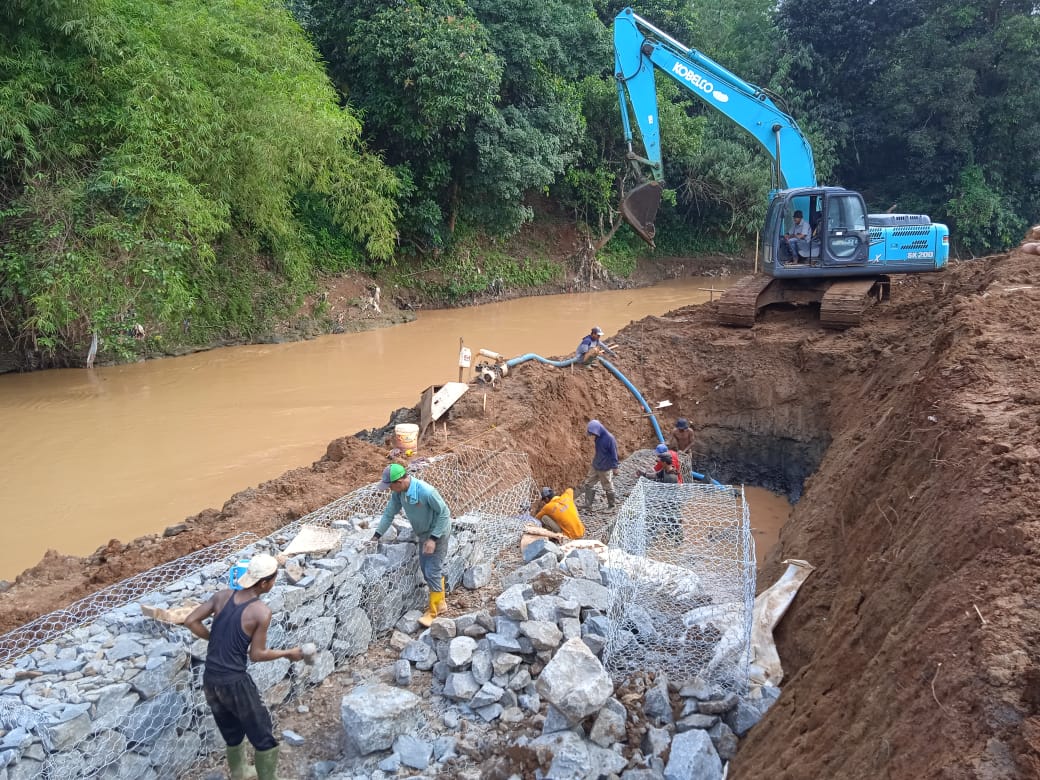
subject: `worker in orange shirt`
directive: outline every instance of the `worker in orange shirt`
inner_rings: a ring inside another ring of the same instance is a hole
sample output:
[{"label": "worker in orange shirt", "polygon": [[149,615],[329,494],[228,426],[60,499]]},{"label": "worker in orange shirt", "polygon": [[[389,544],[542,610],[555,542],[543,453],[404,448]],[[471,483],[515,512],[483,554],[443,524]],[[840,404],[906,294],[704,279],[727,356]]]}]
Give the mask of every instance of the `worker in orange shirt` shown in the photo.
[{"label": "worker in orange shirt", "polygon": [[535,513],[535,518],[540,521],[545,528],[556,533],[561,533],[573,540],[584,536],[585,528],[579,517],[574,498],[574,492],[572,488],[568,488],[560,495],[555,495],[552,489],[544,486],[541,490],[542,507]]}]

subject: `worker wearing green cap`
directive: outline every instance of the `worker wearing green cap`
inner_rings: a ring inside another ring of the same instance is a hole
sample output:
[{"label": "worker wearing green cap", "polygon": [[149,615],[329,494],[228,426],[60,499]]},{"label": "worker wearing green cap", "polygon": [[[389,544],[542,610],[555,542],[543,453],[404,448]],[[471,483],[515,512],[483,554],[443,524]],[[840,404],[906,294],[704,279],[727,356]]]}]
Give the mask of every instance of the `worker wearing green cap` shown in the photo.
[{"label": "worker wearing green cap", "polygon": [[419,542],[419,565],[430,592],[428,610],[419,620],[420,624],[428,627],[438,615],[446,612],[444,580],[442,573],[443,562],[447,552],[451,529],[451,516],[449,507],[440,494],[432,485],[409,474],[405,466],[395,463],[384,469],[379,487],[391,490],[391,497],[373,537],[377,540],[386,532],[395,516],[403,509]]}]

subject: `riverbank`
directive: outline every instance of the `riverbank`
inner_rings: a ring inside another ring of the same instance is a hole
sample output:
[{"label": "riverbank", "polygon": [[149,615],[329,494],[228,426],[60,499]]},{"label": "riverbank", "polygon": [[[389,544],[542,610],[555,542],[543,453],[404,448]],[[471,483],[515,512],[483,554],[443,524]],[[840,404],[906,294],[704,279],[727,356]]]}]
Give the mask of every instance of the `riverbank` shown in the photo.
[{"label": "riverbank", "polygon": [[[467,307],[528,297],[606,290],[639,289],[668,280],[697,276],[727,278],[751,272],[753,255],[705,254],[681,257],[659,254],[644,247],[618,258],[602,253],[603,263],[587,254],[571,222],[546,220],[525,226],[515,237],[498,245],[483,247],[476,243],[460,255],[441,261],[402,261],[369,274],[357,270],[317,278],[314,289],[294,311],[249,335],[235,336],[221,334],[199,341],[185,321],[185,333],[159,333],[149,323],[128,322],[128,332],[120,335],[118,348],[102,343],[93,365],[105,366],[191,354],[230,346],[283,343],[317,338],[324,335],[362,332],[412,321],[417,311]],[[0,329],[0,373],[86,367],[89,356],[89,338],[78,353],[68,353],[45,360],[40,352],[19,350],[4,329]],[[496,274],[496,263],[505,265],[510,271]]]}]

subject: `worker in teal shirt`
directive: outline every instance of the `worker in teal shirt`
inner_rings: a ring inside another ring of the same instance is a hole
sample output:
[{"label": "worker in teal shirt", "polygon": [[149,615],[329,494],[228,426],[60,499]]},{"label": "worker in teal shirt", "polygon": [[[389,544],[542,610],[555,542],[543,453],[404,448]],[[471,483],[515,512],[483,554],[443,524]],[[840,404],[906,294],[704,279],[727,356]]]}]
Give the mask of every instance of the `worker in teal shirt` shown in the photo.
[{"label": "worker in teal shirt", "polygon": [[377,540],[386,532],[395,516],[403,509],[419,542],[419,565],[430,592],[428,610],[418,621],[428,627],[438,615],[446,612],[444,580],[442,570],[451,531],[451,516],[449,507],[436,489],[427,482],[411,476],[403,465],[395,463],[384,469],[380,488],[391,490],[391,497],[373,537]]}]

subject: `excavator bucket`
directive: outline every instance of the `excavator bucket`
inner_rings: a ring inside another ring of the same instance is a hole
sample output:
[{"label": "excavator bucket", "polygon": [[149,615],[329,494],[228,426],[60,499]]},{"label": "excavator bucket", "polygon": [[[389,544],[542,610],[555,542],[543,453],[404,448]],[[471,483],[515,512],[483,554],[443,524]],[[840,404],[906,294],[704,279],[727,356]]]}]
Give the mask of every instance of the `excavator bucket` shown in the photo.
[{"label": "excavator bucket", "polygon": [[662,182],[652,181],[640,185],[631,191],[623,201],[621,205],[621,213],[626,222],[652,247],[654,247],[655,226],[654,222],[662,196]]}]

